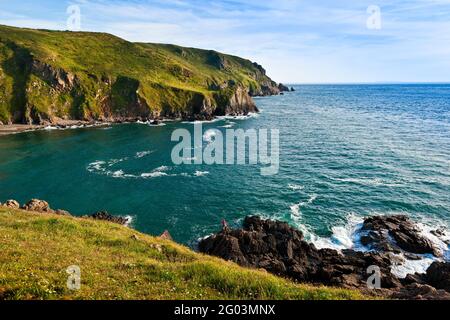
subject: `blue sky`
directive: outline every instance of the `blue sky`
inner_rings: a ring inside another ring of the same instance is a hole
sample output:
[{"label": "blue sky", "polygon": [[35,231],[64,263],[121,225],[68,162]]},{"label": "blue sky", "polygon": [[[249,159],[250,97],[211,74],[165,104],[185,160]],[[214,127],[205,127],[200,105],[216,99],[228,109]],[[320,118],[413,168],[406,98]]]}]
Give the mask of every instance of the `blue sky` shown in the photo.
[{"label": "blue sky", "polygon": [[[66,10],[69,5],[76,4],[81,8],[81,30],[109,32],[131,41],[169,43],[217,50],[245,57],[262,64],[275,80],[290,83],[392,82],[450,82],[450,0],[307,0],[246,1],[240,0],[186,0],[76,0],[72,1],[50,0],[24,0],[18,1],[0,0],[0,24],[35,28],[66,29],[68,16]],[[381,8],[381,29],[369,29],[366,24],[370,16],[367,10],[372,4]]]}]

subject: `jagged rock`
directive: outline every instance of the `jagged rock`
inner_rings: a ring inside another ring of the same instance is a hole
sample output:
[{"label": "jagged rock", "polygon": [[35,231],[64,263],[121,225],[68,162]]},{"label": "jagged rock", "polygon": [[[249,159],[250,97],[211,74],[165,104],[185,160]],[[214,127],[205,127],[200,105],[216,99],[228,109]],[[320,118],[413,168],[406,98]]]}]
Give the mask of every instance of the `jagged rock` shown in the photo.
[{"label": "jagged rock", "polygon": [[450,262],[434,262],[427,271],[426,275],[426,279],[427,283],[438,289],[442,289],[450,293]]},{"label": "jagged rock", "polygon": [[54,213],[58,215],[65,216],[71,216],[71,214],[67,211],[59,209],[54,212]]},{"label": "jagged rock", "polygon": [[36,199],[32,199],[22,207],[24,210],[36,212],[45,213],[53,213],[54,211],[50,208],[49,204],[45,201]]},{"label": "jagged rock", "polygon": [[444,227],[440,227],[439,229],[431,231],[431,235],[432,234],[437,237],[442,237],[446,236],[446,228]]},{"label": "jagged rock", "polygon": [[160,237],[160,238],[164,240],[168,240],[173,241],[173,239],[171,235],[167,229]]},{"label": "jagged rock", "polygon": [[296,91],[294,87],[291,87],[290,91],[293,92],[295,92]]},{"label": "jagged rock", "polygon": [[15,200],[8,200],[2,205],[5,207],[12,209],[18,209],[20,208],[20,204]]},{"label": "jagged rock", "polygon": [[[364,253],[352,250],[344,250],[340,252],[330,249],[323,249],[319,250],[312,244],[306,242],[301,232],[282,222],[266,220],[256,217],[247,217],[244,221],[242,229],[234,230],[226,227],[220,232],[203,240],[199,243],[199,250],[204,253],[220,257],[227,260],[233,261],[243,266],[263,269],[274,274],[303,282],[348,288],[355,288],[369,292],[367,280],[370,275],[369,268],[375,266],[379,268],[381,273],[381,290],[375,290],[376,294],[380,294],[398,299],[449,299],[448,291],[450,286],[450,263],[434,263],[426,274],[409,275],[404,279],[399,279],[391,273],[392,266],[397,263],[398,256],[394,254],[397,249],[407,254],[402,248],[391,248],[382,242],[390,230],[396,232],[398,238],[405,238],[407,234],[410,238],[417,239],[421,245],[427,244],[416,232],[416,227],[411,221],[404,217],[390,217],[384,219],[377,217],[366,219],[364,226],[368,232],[366,241],[381,248],[382,252],[369,251]],[[418,256],[410,253],[411,259]]]},{"label": "jagged rock", "polygon": [[122,217],[114,216],[105,211],[101,211],[89,216],[89,217],[93,219],[98,220],[106,221],[119,224],[122,225],[127,225],[129,221],[128,220],[127,218]]},{"label": "jagged rock", "polygon": [[208,52],[208,57],[207,61],[210,65],[215,67],[220,70],[224,70],[225,69],[229,66],[229,62],[224,55],[221,54],[215,51],[212,51],[212,50]]},{"label": "jagged rock", "polygon": [[282,92],[288,92],[290,91],[289,87],[286,86],[281,83],[278,85],[278,89]]},{"label": "jagged rock", "polygon": [[450,300],[450,294],[444,290],[438,290],[432,286],[421,284],[415,283],[400,289],[399,291],[395,292],[390,297],[394,299],[411,300]]},{"label": "jagged rock", "polygon": [[353,288],[366,286],[368,266],[378,265],[382,271],[382,283],[385,288],[392,288],[400,285],[398,279],[390,273],[390,261],[388,256],[375,253],[361,253],[350,250],[341,253],[329,249],[317,250],[315,246],[304,241],[303,234],[285,223],[268,220],[264,221],[257,217],[247,217],[244,222],[244,228],[240,230],[231,230],[214,235],[201,241],[199,247],[201,252],[217,256],[237,263],[243,266],[258,268],[262,268],[272,273],[294,279],[298,281],[340,286]]},{"label": "jagged rock", "polygon": [[[431,241],[420,234],[420,231],[414,223],[407,216],[401,215],[397,215],[393,216],[379,216],[371,217],[365,220],[361,231],[368,232],[361,240],[363,244],[369,246],[378,251],[399,253],[403,250],[410,253],[417,254],[433,254],[438,257],[441,253],[433,245]],[[392,242],[390,238],[394,239],[395,243]]]}]

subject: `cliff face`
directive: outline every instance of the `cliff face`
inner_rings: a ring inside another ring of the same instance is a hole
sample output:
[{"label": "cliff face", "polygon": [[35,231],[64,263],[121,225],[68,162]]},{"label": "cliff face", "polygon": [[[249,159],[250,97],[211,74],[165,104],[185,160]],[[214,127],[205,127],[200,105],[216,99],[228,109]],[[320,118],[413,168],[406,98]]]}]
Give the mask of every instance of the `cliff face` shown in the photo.
[{"label": "cliff face", "polygon": [[22,29],[0,26],[0,123],[54,124],[62,120],[115,121],[164,118],[209,119],[219,115],[239,115],[258,111],[251,96],[273,95],[280,93],[279,85],[271,80],[261,66],[244,59],[211,51],[166,45],[131,43],[108,34],[73,32],[60,32],[41,30]]}]

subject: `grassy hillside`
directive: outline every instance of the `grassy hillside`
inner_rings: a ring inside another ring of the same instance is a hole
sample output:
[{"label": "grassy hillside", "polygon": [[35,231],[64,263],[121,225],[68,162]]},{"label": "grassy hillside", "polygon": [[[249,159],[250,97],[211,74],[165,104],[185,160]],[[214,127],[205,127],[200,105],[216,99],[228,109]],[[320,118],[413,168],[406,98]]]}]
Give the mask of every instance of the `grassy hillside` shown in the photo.
[{"label": "grassy hillside", "polygon": [[189,117],[193,115],[211,116],[238,111],[245,112],[251,111],[254,106],[249,96],[277,93],[277,86],[266,74],[262,67],[247,60],[217,52],[167,45],[132,43],[109,34],[80,32],[68,32],[26,29],[0,26],[0,122],[54,122],[59,119],[100,120],[107,118],[148,117]]},{"label": "grassy hillside", "polygon": [[[0,300],[5,299],[362,299],[361,295],[355,291],[318,287],[296,284],[276,277],[262,271],[244,269],[232,263],[195,253],[184,247],[168,241],[142,234],[122,226],[105,222],[46,214],[36,214],[25,211],[8,209],[0,206]],[[67,275],[66,268],[72,265],[78,265],[81,269],[81,291],[71,291],[66,288]]]}]

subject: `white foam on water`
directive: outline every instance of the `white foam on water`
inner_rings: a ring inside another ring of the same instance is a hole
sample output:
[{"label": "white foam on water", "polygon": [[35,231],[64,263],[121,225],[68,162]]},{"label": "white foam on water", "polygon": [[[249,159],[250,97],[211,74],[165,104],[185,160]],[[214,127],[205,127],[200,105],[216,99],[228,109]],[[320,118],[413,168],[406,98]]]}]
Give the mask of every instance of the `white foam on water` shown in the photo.
[{"label": "white foam on water", "polygon": [[129,215],[128,215],[123,218],[125,218],[127,222],[125,224],[126,227],[128,227],[132,226],[133,222],[134,224],[135,218],[136,217]]},{"label": "white foam on water", "polygon": [[149,173],[142,173],[140,177],[145,178],[155,178],[159,177],[168,176],[168,174],[164,172],[156,171]]},{"label": "white foam on water", "polygon": [[309,199],[307,201],[303,202],[290,206],[291,212],[294,218],[297,218],[301,216],[301,208],[302,208],[311,204],[317,199],[317,195],[313,194],[315,195],[311,195]]},{"label": "white foam on water", "polygon": [[148,173],[144,173],[140,175],[140,177],[145,178],[155,178],[159,177],[168,176],[168,174],[164,171],[168,171],[170,168],[166,166],[162,166],[153,170],[152,172]]},{"label": "white foam on water", "polygon": [[289,183],[288,188],[295,191],[299,190],[303,190],[304,188],[303,186],[294,184],[290,184]]},{"label": "white foam on water", "polygon": [[357,184],[367,186],[382,186],[399,187],[404,185],[405,184],[394,182],[387,182],[382,179],[378,178],[333,178],[333,180],[343,182]]},{"label": "white foam on water", "polygon": [[300,217],[301,215],[300,208],[300,204],[295,204],[297,205],[292,205],[290,208],[292,215],[296,218]]},{"label": "white foam on water", "polygon": [[59,128],[58,127],[50,126],[46,126],[44,129],[44,130],[49,131],[55,130],[59,130]]},{"label": "white foam on water", "polygon": [[[431,241],[436,249],[437,248],[442,257],[436,257],[430,254],[417,256],[421,258],[417,260],[408,259],[401,255],[399,257],[402,261],[402,263],[397,263],[392,267],[391,272],[399,278],[404,278],[409,274],[416,274],[414,273],[424,274],[434,261],[450,261],[450,234],[447,228],[438,220],[416,223],[420,230],[421,235]],[[434,232],[442,227],[442,235],[436,235]]]},{"label": "white foam on water", "polygon": [[339,226],[335,226],[331,228],[332,232],[332,236],[329,238],[320,237],[310,233],[311,242],[319,249],[323,249],[327,248],[336,250],[353,249],[359,251],[367,251],[359,244],[360,236],[359,232],[361,229],[363,221],[363,218],[358,216],[354,214],[349,214],[347,217],[347,223],[343,225]]},{"label": "white foam on water", "polygon": [[[430,240],[433,244],[435,248],[437,248],[444,257],[448,255],[450,251],[450,245],[449,247],[450,239],[450,233],[445,226],[439,227],[435,227],[437,226],[432,227],[428,224],[418,223],[420,230],[421,235],[426,238]],[[441,228],[442,235],[438,235],[434,232]],[[439,221],[435,224],[439,225]]]},{"label": "white foam on water", "polygon": [[223,128],[228,128],[226,129],[230,128],[233,128],[236,123],[234,122],[230,122],[224,125],[220,127]]},{"label": "white foam on water", "polygon": [[222,116],[216,117],[220,120],[246,120],[251,118],[255,118],[259,117],[260,113],[249,113],[248,115],[232,116]]},{"label": "white foam on water", "polygon": [[194,174],[194,176],[199,177],[205,176],[209,174],[209,172],[207,171],[196,171]]},{"label": "white foam on water", "polygon": [[138,158],[142,158],[149,155],[153,153],[155,151],[143,151],[141,152],[137,152],[135,157]]},{"label": "white foam on water", "polygon": [[[434,220],[433,226],[427,223],[417,223],[422,235],[433,243],[435,247],[440,250],[442,257],[436,257],[430,254],[426,255],[417,255],[418,259],[408,259],[402,254],[394,255],[397,261],[392,266],[391,271],[394,275],[400,278],[405,278],[408,274],[425,273],[432,263],[436,261],[450,261],[450,234],[447,229],[442,231],[443,235],[438,236],[434,234],[440,224]],[[370,250],[361,244],[360,239],[363,234],[361,230],[364,220],[364,218],[355,214],[348,215],[346,224],[332,227],[332,235],[328,238],[320,237],[311,232],[305,224],[301,224],[297,227],[304,233],[306,238],[311,242],[319,249],[329,249],[340,250],[351,249],[362,252]]]},{"label": "white foam on water", "polygon": [[106,163],[105,161],[96,161],[92,163],[91,163],[87,166],[87,170],[90,172],[100,171],[104,172],[106,169],[103,167],[107,164]]},{"label": "white foam on water", "polygon": [[431,265],[432,263],[436,261],[436,258],[431,256],[424,256],[418,260],[412,260],[406,259],[401,254],[396,257],[403,262],[394,264],[391,269],[391,273],[401,279],[406,278],[408,274],[413,274],[417,273],[421,274],[425,274],[427,270]]},{"label": "white foam on water", "polygon": [[203,120],[187,121],[183,121],[180,123],[187,124],[193,124],[193,125],[197,124],[201,124],[214,123],[222,120],[222,118],[220,117],[218,117],[211,120]]}]

